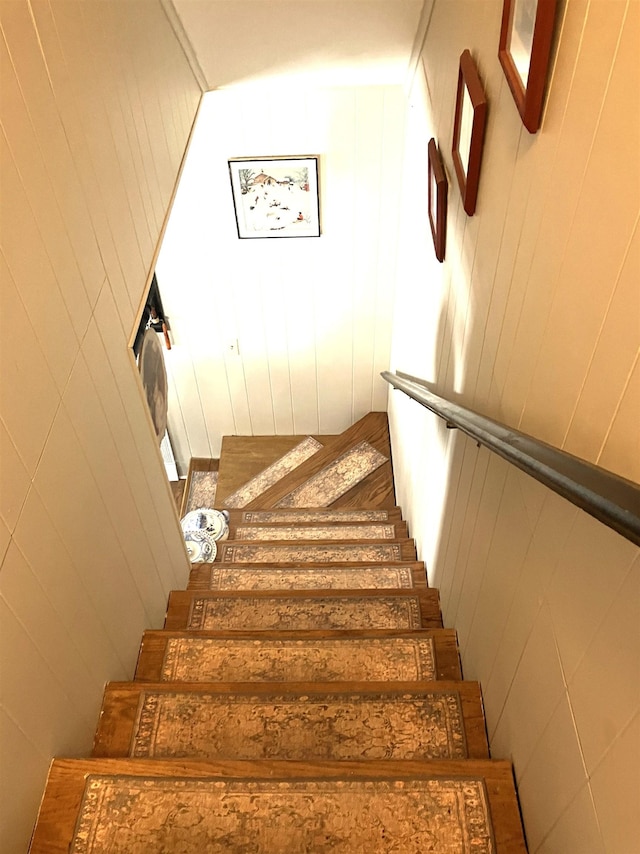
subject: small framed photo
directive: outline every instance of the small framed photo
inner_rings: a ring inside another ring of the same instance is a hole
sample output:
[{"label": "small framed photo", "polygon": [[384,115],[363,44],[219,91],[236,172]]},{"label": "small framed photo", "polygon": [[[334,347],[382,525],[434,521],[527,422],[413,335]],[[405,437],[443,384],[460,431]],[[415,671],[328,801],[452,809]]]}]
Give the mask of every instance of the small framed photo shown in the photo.
[{"label": "small framed photo", "polygon": [[238,234],[238,238],[320,237],[320,223],[317,156],[289,156],[284,157],[236,158],[228,160]]},{"label": "small framed photo", "polygon": [[503,0],[503,11],[498,56],[523,123],[530,133],[535,133],[540,127],[555,20],[557,0]]},{"label": "small framed photo", "polygon": [[428,144],[428,208],[429,220],[434,244],[435,252],[438,261],[443,262],[446,248],[446,229],[447,207],[448,184],[441,156],[438,150],[435,139],[431,138]]},{"label": "small framed photo", "polygon": [[487,108],[487,99],[474,62],[469,50],[465,50],[460,58],[452,150],[454,167],[461,193],[465,212],[470,216],[475,213],[485,131]]}]

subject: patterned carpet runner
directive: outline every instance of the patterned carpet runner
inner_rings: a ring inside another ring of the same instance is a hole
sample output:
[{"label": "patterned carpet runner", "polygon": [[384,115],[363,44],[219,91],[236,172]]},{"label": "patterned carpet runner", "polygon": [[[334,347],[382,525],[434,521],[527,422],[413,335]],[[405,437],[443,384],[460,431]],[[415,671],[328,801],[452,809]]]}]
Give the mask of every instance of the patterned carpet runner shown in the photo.
[{"label": "patterned carpet runner", "polygon": [[367,442],[363,441],[343,454],[319,472],[279,501],[276,506],[286,508],[305,507],[303,508],[325,507],[331,504],[386,462],[387,458]]},{"label": "patterned carpet runner", "polygon": [[281,540],[291,541],[298,540],[356,540],[379,539],[395,539],[395,525],[385,524],[354,524],[335,526],[308,526],[302,527],[282,525],[276,526],[257,526],[241,525],[236,528],[235,539],[247,541],[264,540],[268,541]]},{"label": "patterned carpet runner", "polygon": [[418,596],[398,596],[380,595],[376,597],[285,597],[195,598],[188,624],[188,630],[256,630],[371,629],[413,629],[422,627],[422,618]]},{"label": "patterned carpet runner", "polygon": [[[332,463],[327,452],[295,472],[324,446],[309,436],[223,500],[216,501],[218,472],[191,470],[185,512],[218,504],[230,508],[228,540],[218,540],[215,561],[193,564],[187,589],[170,591],[164,628],[145,632],[133,682],[112,682],[106,688],[91,759],[53,760],[33,839],[32,854],[150,854],[392,854],[526,854],[510,763],[490,761],[480,685],[463,681],[455,631],[443,629],[438,592],[428,587],[425,570],[395,502],[389,458],[375,448],[389,447],[385,413],[371,413],[337,439]],[[327,509],[344,495],[343,504],[385,505],[394,509]],[[251,469],[252,456],[229,471],[246,472],[229,482],[232,489]],[[291,473],[263,499],[266,509],[242,510],[249,504]],[[353,488],[378,469],[377,474],[358,490]],[[216,463],[195,459],[192,466]]]},{"label": "patterned carpet runner", "polygon": [[430,850],[442,854],[489,854],[495,850],[492,843],[487,792],[482,781],[474,778],[442,779],[372,779],[268,780],[189,779],[95,774],[87,777],[79,818],[69,850],[72,854],[146,854],[150,851],[206,852],[210,854],[227,854],[235,850],[263,854],[278,852],[312,852],[316,854],[353,854],[357,852],[401,852],[405,854],[424,854],[426,839]]},{"label": "patterned carpet runner", "polygon": [[311,437],[307,437],[292,449],[233,493],[224,499],[223,506],[229,508],[242,508],[287,474],[293,470],[323,447],[321,443]]},{"label": "patterned carpet runner", "polygon": [[389,561],[396,562],[402,560],[402,551],[400,545],[392,543],[388,544],[315,544],[298,546],[294,543],[254,545],[252,544],[224,543],[218,546],[218,553],[222,562],[231,563],[276,563],[280,562],[291,563],[314,562],[382,562]]},{"label": "patterned carpet runner", "polygon": [[140,693],[137,718],[133,729],[130,756],[142,758],[209,758],[239,760],[281,759],[302,761],[384,759],[458,759],[467,757],[464,723],[458,691],[382,692],[312,693],[298,695],[284,694],[276,689],[272,695],[241,693],[227,695],[173,691],[145,691]]},{"label": "patterned carpet runner", "polygon": [[221,590],[344,589],[408,589],[414,586],[411,568],[379,565],[360,567],[303,567],[289,568],[269,567],[221,566],[213,564],[210,567],[210,578],[208,589]]},{"label": "patterned carpet runner", "polygon": [[308,510],[295,510],[289,511],[281,509],[272,511],[243,511],[242,516],[242,522],[247,522],[264,524],[277,523],[316,523],[325,524],[331,522],[357,523],[361,522],[365,523],[384,522],[389,521],[389,510],[326,510],[322,509]]},{"label": "patterned carpet runner", "polygon": [[265,638],[260,640],[227,638],[176,637],[168,639],[161,675],[162,681],[279,682],[338,682],[430,681],[436,678],[434,640],[428,636],[301,639],[290,640]]},{"label": "patterned carpet runner", "polygon": [[183,515],[196,509],[203,508],[214,508],[215,502],[218,479],[218,471],[201,471],[195,470],[191,472],[190,489],[184,505],[184,511]]}]

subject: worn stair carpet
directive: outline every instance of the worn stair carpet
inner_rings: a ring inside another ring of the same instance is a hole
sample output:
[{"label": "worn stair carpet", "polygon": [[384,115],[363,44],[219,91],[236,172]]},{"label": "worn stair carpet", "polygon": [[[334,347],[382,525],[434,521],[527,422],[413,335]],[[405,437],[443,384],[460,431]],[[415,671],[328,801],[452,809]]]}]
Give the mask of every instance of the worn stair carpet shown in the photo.
[{"label": "worn stair carpet", "polygon": [[366,589],[407,589],[427,586],[423,562],[406,562],[405,564],[387,565],[383,564],[344,566],[332,564],[303,565],[296,567],[286,567],[257,564],[203,564],[194,566],[190,575],[188,589],[233,590],[297,590],[339,589],[343,590]]},{"label": "worn stair carpet", "polygon": [[173,591],[170,596],[165,623],[165,629],[210,630],[250,630],[257,631],[276,630],[397,629],[438,628],[442,626],[437,591],[426,589],[422,591],[393,590],[375,591],[360,591],[351,594],[340,591],[312,591],[263,592],[219,591],[211,592]]},{"label": "worn stair carpet", "polygon": [[257,543],[237,541],[218,543],[217,561],[227,563],[311,563],[390,562],[398,562],[416,559],[415,545],[412,540],[404,539],[400,541],[372,541],[359,543],[334,541],[321,543],[304,541],[300,542],[274,542],[262,541]]},{"label": "worn stair carpet", "polygon": [[374,524],[337,524],[320,526],[316,525],[239,525],[234,527],[233,532],[234,539],[249,541],[280,540],[292,541],[299,540],[375,540],[394,539],[406,536],[406,527],[403,523],[398,525],[381,523]]},{"label": "worn stair carpet", "polygon": [[289,632],[273,632],[257,637],[255,633],[189,632],[148,631],[144,635],[135,678],[142,681],[211,682],[360,682],[458,680],[461,676],[455,633],[450,628],[402,632],[378,631]]},{"label": "worn stair carpet", "polygon": [[112,683],[106,687],[93,756],[114,756],[259,760],[277,756],[281,759],[302,761],[339,760],[488,758],[488,752],[478,683],[412,683],[362,684],[319,686],[309,683],[245,687],[241,684],[171,684]]},{"label": "worn stair carpet", "polygon": [[183,515],[196,509],[203,508],[213,508],[215,504],[218,476],[218,471],[192,471],[189,480],[188,492],[183,503]]}]

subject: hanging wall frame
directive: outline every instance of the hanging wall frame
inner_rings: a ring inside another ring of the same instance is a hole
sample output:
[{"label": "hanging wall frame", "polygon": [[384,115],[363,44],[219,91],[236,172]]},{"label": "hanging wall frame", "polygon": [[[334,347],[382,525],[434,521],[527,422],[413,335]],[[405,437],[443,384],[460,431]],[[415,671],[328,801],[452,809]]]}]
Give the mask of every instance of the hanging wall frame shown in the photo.
[{"label": "hanging wall frame", "polygon": [[498,55],[510,89],[523,123],[530,133],[536,133],[540,126],[554,29],[557,0],[504,0]]},{"label": "hanging wall frame", "polygon": [[455,113],[452,151],[454,167],[463,201],[464,210],[470,216],[474,214],[476,206],[484,140],[487,111],[487,99],[474,61],[469,50],[465,50],[460,57]]}]

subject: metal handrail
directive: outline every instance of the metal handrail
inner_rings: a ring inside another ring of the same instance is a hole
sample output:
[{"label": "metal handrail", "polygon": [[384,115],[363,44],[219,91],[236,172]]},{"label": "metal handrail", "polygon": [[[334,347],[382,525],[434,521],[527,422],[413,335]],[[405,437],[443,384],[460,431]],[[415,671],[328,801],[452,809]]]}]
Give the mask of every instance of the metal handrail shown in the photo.
[{"label": "metal handrail", "polygon": [[497,454],[636,544],[640,546],[640,486],[635,483],[514,429],[431,392],[425,381],[400,372],[383,371],[380,376],[390,384],[446,421],[448,427],[454,427]]}]

